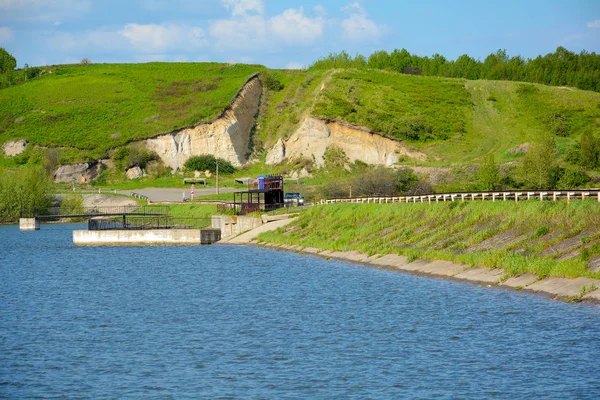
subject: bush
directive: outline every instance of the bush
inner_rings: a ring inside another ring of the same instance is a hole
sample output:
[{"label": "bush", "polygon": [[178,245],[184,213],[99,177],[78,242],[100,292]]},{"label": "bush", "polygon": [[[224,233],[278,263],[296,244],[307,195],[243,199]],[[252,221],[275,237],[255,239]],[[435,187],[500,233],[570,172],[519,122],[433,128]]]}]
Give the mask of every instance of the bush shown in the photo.
[{"label": "bush", "polygon": [[120,147],[113,153],[112,157],[120,170],[124,170],[134,166],[138,166],[143,169],[144,169],[149,162],[160,159],[155,152],[150,151],[139,145],[132,145],[128,147]]},{"label": "bush", "polygon": [[480,188],[483,190],[491,191],[499,188],[501,179],[500,174],[500,170],[494,159],[493,155],[489,155],[484,161],[481,165],[478,171],[478,179]]},{"label": "bush", "polygon": [[284,87],[284,86],[276,77],[269,73],[265,73],[261,74],[261,79],[265,88],[272,91],[281,91]]},{"label": "bush", "polygon": [[51,206],[51,199],[49,195],[50,185],[50,179],[45,170],[41,167],[22,167],[14,171],[5,171],[0,174],[0,222],[15,222],[19,219],[20,209],[45,208]]},{"label": "bush", "polygon": [[560,168],[558,175],[560,177],[557,184],[557,189],[563,190],[576,188],[584,186],[589,183],[591,179],[585,172],[574,169],[564,169]]},{"label": "bush", "polygon": [[217,160],[218,161],[219,167],[219,172],[225,174],[230,174],[235,172],[235,168],[231,164],[229,161],[223,159],[217,158],[210,154],[204,154],[197,156],[192,156],[185,162],[184,167],[191,171],[203,171],[208,170],[213,173],[217,172],[216,171]]},{"label": "bush", "polygon": [[323,157],[324,162],[327,169],[331,169],[342,168],[348,164],[349,160],[344,150],[339,147],[335,145],[329,145],[324,152]]}]

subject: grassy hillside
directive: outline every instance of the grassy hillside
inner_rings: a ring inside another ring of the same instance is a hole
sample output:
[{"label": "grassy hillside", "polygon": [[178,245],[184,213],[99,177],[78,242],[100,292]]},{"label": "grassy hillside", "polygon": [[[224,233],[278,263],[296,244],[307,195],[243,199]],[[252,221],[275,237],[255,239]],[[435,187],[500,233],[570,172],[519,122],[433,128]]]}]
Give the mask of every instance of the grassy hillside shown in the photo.
[{"label": "grassy hillside", "polygon": [[[13,139],[26,138],[35,144],[59,148],[58,164],[104,157],[109,149],[122,145],[132,140],[151,136],[185,126],[214,120],[230,102],[247,78],[258,71],[279,82],[279,86],[265,90],[252,140],[252,149],[259,158],[280,138],[288,138],[299,126],[304,117],[310,114],[324,118],[340,120],[367,127],[388,137],[405,140],[409,145],[429,155],[427,162],[406,161],[406,163],[439,166],[461,166],[478,164],[489,154],[493,154],[498,162],[513,161],[522,155],[513,151],[517,146],[535,141],[541,134],[554,134],[562,159],[577,144],[582,133],[600,131],[600,93],[517,82],[454,79],[401,74],[377,70],[267,70],[262,66],[207,63],[150,63],[144,64],[69,66],[50,67],[51,73],[23,84],[0,90],[0,143]],[[13,166],[20,162],[0,156],[0,166]],[[22,159],[38,162],[43,154],[26,155]]]},{"label": "grassy hillside", "polygon": [[365,126],[392,138],[417,141],[436,140],[444,140],[466,131],[467,124],[471,119],[472,99],[462,80],[406,75],[372,70],[367,71],[342,71],[334,74],[323,90],[312,110],[315,115],[333,119],[339,119],[355,124]]},{"label": "grassy hillside", "polygon": [[398,254],[407,256],[411,259],[443,259],[473,265],[504,268],[511,275],[527,272],[537,274],[542,278],[548,276],[560,276],[573,277],[584,276],[600,278],[600,272],[591,272],[588,266],[589,261],[600,257],[600,233],[597,228],[600,222],[597,202],[544,202],[531,201],[517,204],[510,202],[473,202],[440,204],[334,204],[314,207],[300,215],[297,220],[284,229],[263,234],[258,238],[262,241],[340,251],[355,250],[368,254]]},{"label": "grassy hillside", "polygon": [[310,114],[329,119],[336,119],[367,127],[388,137],[404,140],[410,145],[430,155],[427,165],[466,165],[480,162],[487,154],[493,154],[498,161],[510,161],[521,156],[513,151],[519,145],[532,142],[541,134],[555,134],[560,155],[576,144],[584,131],[600,131],[600,93],[517,82],[456,79],[408,75],[376,70],[310,70],[306,71],[270,71],[284,86],[283,90],[265,93],[260,125],[256,132],[261,143],[272,144],[280,137],[286,138],[297,128],[303,116]]},{"label": "grassy hillside", "polygon": [[213,120],[226,108],[248,77],[264,68],[256,65],[232,65],[212,63],[149,63],[145,64],[98,64],[85,66],[71,65],[51,67],[51,73],[16,86],[0,90],[0,142],[26,138],[38,145],[57,147],[70,147],[86,150],[96,157],[102,156],[109,149],[135,139],[147,137],[182,127]]}]

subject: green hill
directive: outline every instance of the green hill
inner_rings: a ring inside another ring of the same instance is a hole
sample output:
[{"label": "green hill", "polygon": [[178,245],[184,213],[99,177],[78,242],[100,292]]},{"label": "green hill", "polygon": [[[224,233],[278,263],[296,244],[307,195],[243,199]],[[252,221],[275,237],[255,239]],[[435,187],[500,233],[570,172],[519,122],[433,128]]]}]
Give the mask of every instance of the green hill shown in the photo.
[{"label": "green hill", "polygon": [[92,158],[105,156],[107,150],[136,139],[148,137],[198,123],[212,121],[224,110],[249,77],[264,68],[256,65],[232,65],[213,63],[150,63],[146,64],[125,64],[65,65],[51,67],[48,74],[19,85],[0,90],[0,142],[25,138],[37,145],[53,147],[70,147],[83,150]]},{"label": "green hill", "polygon": [[341,120],[369,128],[385,136],[406,141],[411,145],[430,155],[429,164],[456,165],[478,163],[488,154],[494,154],[497,160],[508,161],[519,156],[513,151],[516,146],[535,140],[538,135],[545,133],[555,134],[561,154],[577,143],[582,133],[589,131],[598,131],[600,127],[600,93],[563,87],[553,87],[535,84],[503,81],[470,80],[408,75],[376,70],[310,70],[306,72],[273,71],[285,86],[282,91],[266,94],[265,122],[262,127],[262,139],[271,144],[280,137],[284,137],[296,127],[304,114],[311,114],[325,118]]},{"label": "green hill", "polygon": [[[280,138],[288,138],[299,126],[306,115],[341,121],[368,128],[390,138],[399,139],[430,156],[422,165],[447,166],[479,164],[488,153],[503,162],[519,158],[514,147],[534,141],[541,134],[554,134],[562,160],[578,144],[582,133],[599,131],[600,125],[600,93],[562,87],[550,87],[537,84],[503,81],[471,80],[409,75],[379,70],[357,69],[268,70],[258,65],[203,63],[150,63],[117,65],[105,64],[82,66],[69,65],[50,67],[49,73],[19,85],[0,90],[0,143],[15,139],[27,139],[35,145],[62,148],[64,162],[106,157],[108,150],[137,139],[150,137],[179,128],[213,120],[226,108],[247,79],[257,72],[263,72],[262,78],[274,81],[274,85],[266,84],[257,124],[253,132],[253,151],[260,157]],[[12,165],[3,157],[3,165]]]}]

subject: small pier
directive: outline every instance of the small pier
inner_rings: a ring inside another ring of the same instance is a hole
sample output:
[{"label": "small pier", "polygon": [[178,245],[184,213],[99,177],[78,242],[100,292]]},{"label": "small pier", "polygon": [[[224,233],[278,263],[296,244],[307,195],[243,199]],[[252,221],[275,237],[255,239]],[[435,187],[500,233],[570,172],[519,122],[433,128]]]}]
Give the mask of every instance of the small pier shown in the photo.
[{"label": "small pier", "polygon": [[88,230],[73,230],[73,244],[83,246],[113,246],[122,245],[126,246],[157,245],[198,245],[215,243],[221,239],[221,229],[210,228],[210,218],[173,218],[168,213],[168,207],[152,206],[127,206],[123,207],[65,208],[57,207],[45,209],[21,210],[20,230],[40,230],[40,221],[52,221],[68,219],[88,220]]}]

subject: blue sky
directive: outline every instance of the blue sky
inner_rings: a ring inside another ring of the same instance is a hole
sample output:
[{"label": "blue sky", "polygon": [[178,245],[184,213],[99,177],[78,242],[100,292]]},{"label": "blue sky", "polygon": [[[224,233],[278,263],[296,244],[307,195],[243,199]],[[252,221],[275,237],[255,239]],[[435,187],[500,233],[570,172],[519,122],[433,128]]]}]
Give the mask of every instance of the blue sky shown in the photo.
[{"label": "blue sky", "polygon": [[329,53],[344,50],[353,55],[359,53],[367,55],[376,50],[406,49],[420,55],[441,54],[452,60],[465,53],[482,60],[490,53],[502,48],[512,55],[531,57],[552,52],[560,45],[577,52],[584,50],[600,53],[600,0],[537,0],[471,1],[413,0],[409,1],[359,0],[118,0],[0,0],[0,44],[17,58],[18,66],[75,63],[85,57],[95,62],[206,61],[257,63],[273,68],[295,68],[304,66]]}]

